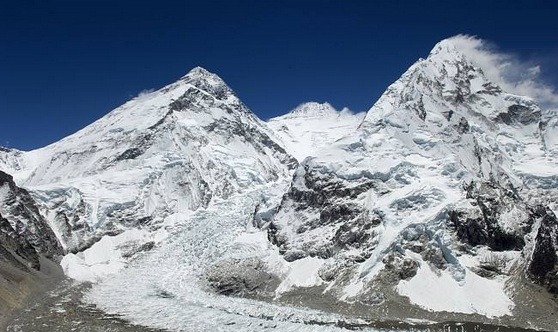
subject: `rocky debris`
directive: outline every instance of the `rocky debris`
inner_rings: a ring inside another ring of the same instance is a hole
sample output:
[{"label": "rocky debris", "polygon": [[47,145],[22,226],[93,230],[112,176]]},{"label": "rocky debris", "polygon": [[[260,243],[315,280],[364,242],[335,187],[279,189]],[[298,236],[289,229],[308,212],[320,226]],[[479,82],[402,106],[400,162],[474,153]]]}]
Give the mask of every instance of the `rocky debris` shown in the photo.
[{"label": "rocky debris", "polygon": [[481,258],[479,266],[473,269],[474,272],[480,276],[486,278],[492,278],[501,275],[506,275],[508,267],[508,260],[505,256],[501,256],[495,252],[491,252],[486,256]]},{"label": "rocky debris", "polygon": [[319,277],[326,282],[330,282],[336,280],[340,280],[344,279],[348,275],[352,275],[353,270],[356,266],[355,262],[348,259],[346,260],[331,260],[327,262],[322,266],[318,272]]},{"label": "rocky debris", "polygon": [[61,280],[55,285],[34,294],[34,300],[26,304],[24,308],[9,320],[5,331],[12,332],[30,331],[35,332],[73,332],[77,331],[84,332],[168,332],[168,330],[150,328],[132,324],[119,315],[105,313],[99,308],[86,302],[83,297],[90,285],[81,283],[76,283],[69,280]]},{"label": "rocky debris", "polygon": [[27,297],[34,293],[35,289],[44,284],[48,284],[59,272],[59,267],[44,257],[55,260],[65,252],[51,228],[41,214],[29,192],[15,185],[12,176],[0,171],[0,318],[0,328],[2,328],[7,315],[13,310],[21,306]]},{"label": "rocky debris", "polygon": [[130,243],[126,243],[125,247],[120,249],[123,249],[122,256],[124,258],[129,258],[135,256],[136,254],[152,250],[155,246],[155,242],[153,241],[149,241],[144,243],[142,242],[136,243],[134,242]]},{"label": "rocky debris", "polygon": [[418,270],[419,265],[414,260],[404,256],[400,253],[396,251],[392,251],[384,257],[382,261],[385,266],[385,272],[393,274],[395,283],[400,280],[404,280],[409,279],[415,276]]},{"label": "rocky debris", "polygon": [[280,282],[278,278],[272,274],[266,271],[267,268],[264,262],[256,258],[248,259],[236,259],[229,261],[222,261],[217,263],[210,267],[206,273],[206,278],[210,287],[216,292],[223,295],[229,295],[249,297],[271,297]]}]

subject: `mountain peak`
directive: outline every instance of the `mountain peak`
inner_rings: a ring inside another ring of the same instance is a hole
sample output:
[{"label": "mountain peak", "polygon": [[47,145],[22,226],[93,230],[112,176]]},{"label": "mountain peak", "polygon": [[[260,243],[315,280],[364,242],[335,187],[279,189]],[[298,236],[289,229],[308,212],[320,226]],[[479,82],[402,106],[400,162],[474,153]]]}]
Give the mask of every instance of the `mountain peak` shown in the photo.
[{"label": "mountain peak", "polygon": [[466,58],[466,50],[471,47],[471,44],[479,41],[474,37],[466,35],[460,34],[455,36],[447,38],[437,43],[433,48],[429,54],[428,58],[440,58],[450,60],[461,60]]},{"label": "mountain peak", "polygon": [[213,96],[218,99],[223,101],[227,100],[231,103],[241,103],[240,101],[233,91],[221,77],[199,66],[192,69],[177,82],[175,84],[181,85],[185,84],[190,85]]},{"label": "mountain peak", "polygon": [[316,102],[307,102],[299,105],[288,113],[286,116],[293,117],[319,117],[335,115],[339,113],[332,105],[327,102],[322,103]]},{"label": "mountain peak", "polygon": [[196,85],[196,82],[204,82],[214,86],[223,85],[227,84],[216,74],[211,72],[200,66],[196,66],[180,79],[180,81],[185,82]]},{"label": "mountain peak", "polygon": [[182,77],[184,78],[188,78],[201,77],[206,76],[215,75],[204,68],[200,66],[195,66],[197,67],[192,68],[187,74]]}]

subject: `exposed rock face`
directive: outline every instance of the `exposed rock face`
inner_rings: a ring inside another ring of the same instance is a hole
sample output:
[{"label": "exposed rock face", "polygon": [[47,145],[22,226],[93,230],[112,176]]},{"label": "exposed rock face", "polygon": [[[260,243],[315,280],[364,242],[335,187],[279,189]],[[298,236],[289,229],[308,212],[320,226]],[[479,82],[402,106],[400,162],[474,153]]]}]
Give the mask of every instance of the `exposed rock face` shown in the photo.
[{"label": "exposed rock face", "polygon": [[[466,210],[454,210],[450,212],[450,225],[454,227],[457,236],[462,242],[472,246],[485,245],[494,251],[517,250],[523,249],[525,242],[524,237],[531,231],[532,219],[529,214],[529,208],[512,188],[502,188],[497,184],[486,182],[481,184],[471,183],[466,189],[466,196],[473,207]],[[503,225],[500,221],[516,211],[517,219],[511,224]]]},{"label": "exposed rock face", "polygon": [[255,258],[240,260],[223,261],[213,265],[206,274],[210,286],[219,294],[249,297],[257,297],[268,298],[273,296],[275,290],[279,284],[279,278],[268,272],[264,262]]},{"label": "exposed rock face", "polygon": [[15,149],[11,149],[0,146],[0,169],[8,173],[12,174],[16,172],[21,171],[23,167],[23,163],[22,159],[24,152]]},{"label": "exposed rock face", "polygon": [[36,203],[27,190],[18,187],[14,182],[12,176],[0,170],[0,328],[2,328],[7,315],[14,309],[21,306],[25,298],[29,296],[35,287],[44,282],[45,274],[50,274],[53,263],[43,257],[58,260],[64,251],[57,238],[45,219],[40,213]]},{"label": "exposed rock face", "polygon": [[[269,226],[269,236],[272,243],[278,245],[281,252],[285,253],[285,258],[290,261],[308,256],[315,256],[323,258],[328,258],[340,251],[344,251],[353,248],[357,248],[363,253],[350,259],[361,261],[369,256],[370,251],[374,246],[374,233],[372,227],[380,223],[382,216],[366,210],[361,205],[350,201],[375,186],[380,181],[373,178],[365,178],[348,187],[342,179],[337,179],[329,174],[323,174],[317,170],[312,170],[307,166],[303,169],[299,169],[296,173],[293,181],[296,185],[292,186],[284,197],[278,214]],[[292,228],[296,234],[309,234],[308,238],[293,241],[285,232],[287,228]],[[283,218],[290,218],[287,225],[277,222]],[[292,216],[283,215],[283,210],[294,211]]]},{"label": "exposed rock face", "polygon": [[534,247],[530,259],[528,267],[528,274],[535,280],[546,287],[551,293],[558,294],[558,221],[555,215],[552,211],[541,206],[537,206],[532,211],[532,215],[539,224],[534,241]]},{"label": "exposed rock face", "polygon": [[39,268],[38,254],[42,254],[48,258],[52,258],[63,254],[63,250],[56,236],[44,218],[40,213],[35,202],[27,190],[18,187],[14,182],[12,176],[0,171],[0,211],[1,221],[0,228],[8,251],[12,251],[29,262],[32,268],[37,269]]},{"label": "exposed rock face", "polygon": [[29,268],[38,270],[40,268],[39,255],[36,249],[22,236],[17,234],[17,233],[6,219],[0,216],[0,258],[6,263],[14,267],[23,271],[29,271]]}]

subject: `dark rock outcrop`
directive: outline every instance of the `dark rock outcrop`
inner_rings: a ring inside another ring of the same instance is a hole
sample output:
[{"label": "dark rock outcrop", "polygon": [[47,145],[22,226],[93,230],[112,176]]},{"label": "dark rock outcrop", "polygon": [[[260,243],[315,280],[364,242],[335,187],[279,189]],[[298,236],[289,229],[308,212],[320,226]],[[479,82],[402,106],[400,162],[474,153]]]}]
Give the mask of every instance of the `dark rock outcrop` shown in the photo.
[{"label": "dark rock outcrop", "polygon": [[2,212],[4,229],[11,238],[21,243],[21,248],[27,248],[29,244],[37,252],[48,258],[54,258],[55,256],[63,254],[63,249],[55,234],[39,211],[39,209],[28,191],[17,186],[13,180],[12,176],[0,171],[0,187],[4,189],[5,194],[0,203],[1,204],[0,211]]},{"label": "dark rock outcrop", "polygon": [[212,266],[207,272],[207,280],[211,288],[216,292],[223,295],[229,295],[250,297],[271,296],[279,284],[279,281],[277,277],[267,272],[265,264],[260,260],[255,257],[250,259],[240,260],[222,261]]},{"label": "dark rock outcrop", "polygon": [[308,256],[314,256],[324,258],[332,257],[338,252],[351,248],[357,248],[363,253],[351,258],[357,261],[362,261],[368,257],[374,244],[374,227],[380,223],[382,216],[372,211],[368,211],[358,204],[348,202],[347,199],[354,199],[376,186],[377,179],[364,177],[352,180],[350,187],[344,179],[337,178],[334,174],[322,173],[310,169],[305,164],[303,173],[296,175],[304,184],[303,188],[293,184],[285,195],[278,212],[294,211],[309,216],[296,230],[297,234],[302,234],[325,228],[332,230],[329,239],[316,239],[315,245],[304,244],[300,246],[290,243],[281,230],[282,225],[273,219],[268,227],[268,237],[271,242],[279,247],[280,251],[289,262]]},{"label": "dark rock outcrop", "polygon": [[503,229],[500,220],[503,214],[516,206],[522,206],[523,210],[528,208],[521,200],[513,190],[513,188],[504,188],[494,183],[471,183],[466,189],[466,195],[475,209],[466,211],[458,210],[449,211],[449,224],[454,229],[457,236],[461,241],[471,246],[486,245],[491,249],[495,251],[514,250],[520,250],[524,247],[525,243],[524,237],[531,227],[531,219],[519,220],[520,225],[519,229],[513,231]]},{"label": "dark rock outcrop", "polygon": [[557,254],[558,250],[558,221],[555,215],[552,211],[541,206],[537,206],[532,211],[532,216],[541,222],[540,223],[536,236],[533,251],[530,258],[528,268],[528,275],[534,280],[540,284],[544,285],[551,293],[558,294],[558,258]]},{"label": "dark rock outcrop", "polygon": [[18,187],[14,182],[12,176],[0,171],[0,189],[2,193],[0,200],[0,328],[3,327],[4,322],[14,309],[21,307],[26,299],[43,286],[52,284],[61,273],[60,268],[51,261],[47,259],[56,260],[58,255],[62,255],[64,251],[51,228],[41,214],[34,200],[26,190]]}]

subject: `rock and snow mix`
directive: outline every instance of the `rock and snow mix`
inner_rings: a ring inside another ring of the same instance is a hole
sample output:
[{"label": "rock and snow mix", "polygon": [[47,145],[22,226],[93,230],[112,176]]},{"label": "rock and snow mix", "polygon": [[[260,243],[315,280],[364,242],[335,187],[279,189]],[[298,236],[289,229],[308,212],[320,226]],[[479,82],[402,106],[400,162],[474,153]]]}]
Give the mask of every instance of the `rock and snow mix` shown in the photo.
[{"label": "rock and snow mix", "polygon": [[[466,255],[480,248],[487,248],[494,252],[512,251],[521,252],[523,270],[516,270],[512,275],[525,273],[554,292],[557,288],[556,253],[558,240],[549,226],[537,231],[541,218],[547,225],[556,224],[554,213],[540,205],[555,206],[558,165],[554,150],[548,148],[547,138],[556,129],[545,110],[541,110],[532,99],[506,93],[487,78],[459,48],[454,38],[437,44],[428,57],[420,60],[391,85],[367,114],[355,133],[347,135],[303,161],[294,174],[292,184],[269,227],[271,240],[290,262],[315,256],[344,267],[336,270],[325,291],[345,301],[363,301],[372,293],[387,297],[381,287],[394,287],[412,302],[430,310],[480,314],[488,316],[511,315],[514,305],[506,288],[510,275],[479,261],[468,268]],[[424,288],[435,282],[441,287],[433,291]]]},{"label": "rock and snow mix", "polygon": [[558,292],[558,222],[554,214],[557,204],[558,165],[556,151],[558,125],[554,111],[541,110],[531,98],[506,93],[466,56],[454,38],[438,43],[427,58],[416,62],[391,86],[365,115],[336,110],[330,104],[308,103],[265,123],[252,114],[220,78],[198,67],[175,83],[132,100],[77,133],[44,148],[28,152],[0,150],[0,168],[14,175],[15,182],[29,189],[39,211],[67,253],[61,263],[68,277],[95,283],[86,298],[108,312],[117,313],[137,323],[161,328],[218,330],[278,328],[282,330],[338,329],[329,325],[347,317],[270,303],[306,289],[338,303],[375,307],[404,301],[426,310],[500,317],[513,314],[519,304],[511,301],[513,277],[526,275],[552,292]]}]

